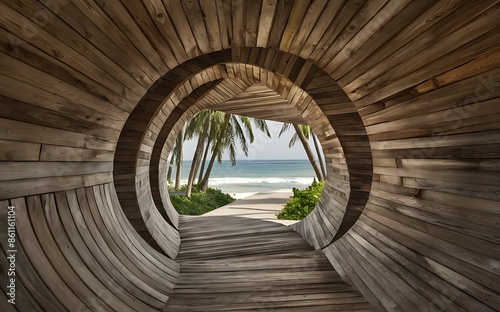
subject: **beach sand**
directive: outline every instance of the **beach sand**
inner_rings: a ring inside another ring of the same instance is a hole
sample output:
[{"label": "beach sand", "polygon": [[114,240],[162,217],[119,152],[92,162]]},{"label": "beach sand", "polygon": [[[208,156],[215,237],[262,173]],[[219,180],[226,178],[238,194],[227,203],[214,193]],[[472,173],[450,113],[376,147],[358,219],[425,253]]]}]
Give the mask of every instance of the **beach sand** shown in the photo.
[{"label": "beach sand", "polygon": [[288,225],[298,222],[294,220],[280,220],[276,218],[276,214],[280,211],[293,194],[290,190],[279,190],[271,192],[267,192],[259,193],[237,200],[232,203],[204,214],[204,216],[233,216],[250,218],[266,220]]}]

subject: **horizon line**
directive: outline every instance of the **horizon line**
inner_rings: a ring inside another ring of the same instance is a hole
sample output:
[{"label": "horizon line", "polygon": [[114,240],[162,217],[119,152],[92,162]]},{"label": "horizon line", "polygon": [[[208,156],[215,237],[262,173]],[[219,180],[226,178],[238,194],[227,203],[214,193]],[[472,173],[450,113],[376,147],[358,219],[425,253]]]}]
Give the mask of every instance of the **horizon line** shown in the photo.
[{"label": "horizon line", "polygon": [[[306,158],[300,159],[295,158],[291,158],[289,159],[236,159],[236,161],[251,161],[268,160],[310,160]],[[188,159],[183,159],[183,161],[192,161],[192,159],[186,158]],[[222,161],[230,161],[230,159],[222,159]]]}]

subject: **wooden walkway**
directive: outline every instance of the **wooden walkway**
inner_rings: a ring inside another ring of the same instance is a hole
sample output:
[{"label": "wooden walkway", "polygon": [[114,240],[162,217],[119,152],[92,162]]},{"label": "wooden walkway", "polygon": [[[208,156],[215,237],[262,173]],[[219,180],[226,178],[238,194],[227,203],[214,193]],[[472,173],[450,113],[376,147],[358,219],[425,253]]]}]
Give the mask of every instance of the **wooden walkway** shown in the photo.
[{"label": "wooden walkway", "polygon": [[334,311],[373,311],[371,307],[359,293],[342,281],[323,253],[319,251],[315,251],[295,232],[283,225],[268,221],[228,216],[205,216],[201,217],[180,217],[181,247],[177,260],[181,266],[181,276],[163,311]]}]

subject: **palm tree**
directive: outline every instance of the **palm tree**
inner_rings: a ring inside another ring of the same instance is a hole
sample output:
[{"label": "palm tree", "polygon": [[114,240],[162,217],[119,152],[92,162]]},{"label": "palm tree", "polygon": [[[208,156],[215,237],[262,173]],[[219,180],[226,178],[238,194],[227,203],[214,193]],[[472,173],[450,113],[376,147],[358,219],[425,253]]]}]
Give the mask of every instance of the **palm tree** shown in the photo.
[{"label": "palm tree", "polygon": [[252,126],[252,121],[255,126],[269,137],[271,137],[267,124],[264,120],[250,118],[242,116],[238,116],[231,114],[221,113],[217,123],[212,125],[215,134],[212,140],[211,157],[206,170],[201,181],[199,183],[204,192],[208,187],[208,183],[211,172],[216,159],[220,162],[224,151],[228,150],[232,166],[236,165],[236,156],[237,142],[239,142],[244,154],[248,157],[248,147],[247,136],[250,143],[254,142],[254,136]]},{"label": "palm tree", "polygon": [[225,138],[231,117],[231,114],[224,114],[224,118],[222,123],[220,125],[220,130],[217,138],[215,142],[212,147],[212,155],[209,162],[208,166],[200,183],[201,185],[202,191],[206,191],[208,187],[208,180],[216,158],[218,155],[220,160],[223,148],[223,141]]},{"label": "palm tree", "polygon": [[[188,177],[188,181],[185,193],[185,197],[190,197],[196,174],[198,171],[202,157],[205,142],[207,139],[209,133],[211,122],[211,116],[214,111],[210,110],[203,110],[195,115],[190,121],[187,127],[186,132],[186,139],[192,139],[196,135],[198,136],[198,140],[195,152],[194,153],[189,175]],[[203,170],[204,162],[202,168],[201,173]],[[205,161],[206,156],[205,156],[203,161]],[[210,142],[206,145],[209,146]]]},{"label": "palm tree", "polygon": [[[216,143],[221,136],[221,130],[224,124],[225,124],[224,120],[226,114],[222,112],[218,111],[213,111],[210,118],[210,124],[209,131],[207,135],[207,143],[205,147],[197,184],[201,185],[206,172],[205,167],[207,163],[207,160]],[[222,156],[222,152],[219,148],[218,155],[219,160]]]},{"label": "palm tree", "polygon": [[[279,136],[281,137],[282,134],[288,130],[292,125],[295,130],[295,133],[290,140],[289,147],[292,147],[299,139],[312,166],[319,181],[324,181],[324,176],[323,171],[318,164],[315,158],[312,150],[308,142],[309,136],[310,138],[311,131],[310,127],[306,125],[301,125],[288,123],[284,123],[280,131]],[[318,158],[321,158],[321,155],[319,153],[319,147],[317,147]]]}]

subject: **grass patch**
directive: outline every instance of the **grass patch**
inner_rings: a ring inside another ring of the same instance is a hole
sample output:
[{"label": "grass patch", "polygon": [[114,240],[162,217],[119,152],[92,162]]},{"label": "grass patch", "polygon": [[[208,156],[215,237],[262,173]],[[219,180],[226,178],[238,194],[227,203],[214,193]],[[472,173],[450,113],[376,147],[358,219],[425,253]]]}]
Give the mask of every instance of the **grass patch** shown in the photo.
[{"label": "grass patch", "polygon": [[[206,192],[193,188],[193,191],[190,198],[183,196],[171,196],[170,199],[177,212],[182,215],[201,215],[208,212],[231,203],[235,201],[235,198],[226,193],[223,193],[221,190],[213,188],[208,188]],[[185,191],[185,186],[181,187],[181,191]]]}]

